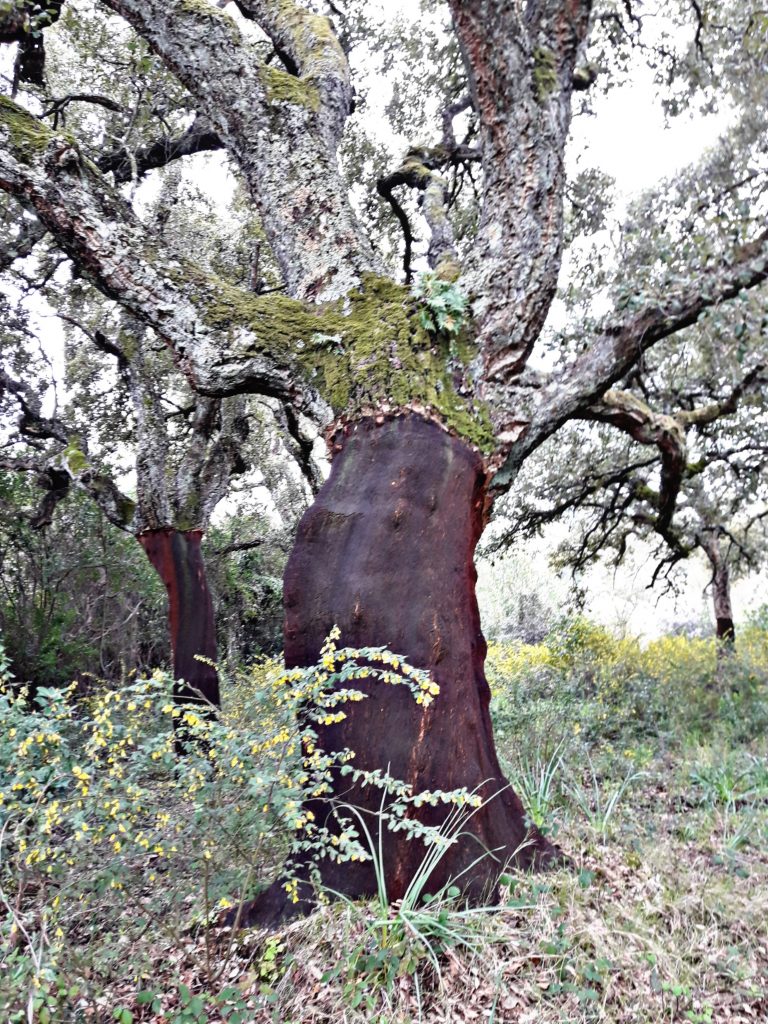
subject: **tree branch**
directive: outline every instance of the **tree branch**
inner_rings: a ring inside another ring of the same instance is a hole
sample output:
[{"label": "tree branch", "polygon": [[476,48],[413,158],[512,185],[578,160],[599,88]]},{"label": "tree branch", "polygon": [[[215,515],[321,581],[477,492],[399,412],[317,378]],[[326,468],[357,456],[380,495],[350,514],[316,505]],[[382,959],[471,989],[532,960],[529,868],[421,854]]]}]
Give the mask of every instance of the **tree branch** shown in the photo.
[{"label": "tree branch", "polygon": [[46,0],[45,4],[34,0],[5,0],[0,7],[0,43],[19,43],[19,51],[15,66],[14,93],[17,79],[42,86],[45,60],[45,53],[43,41],[43,29],[57,21],[60,16],[63,0]]},{"label": "tree branch", "polygon": [[82,332],[98,350],[114,357],[117,361],[119,372],[124,373],[128,368],[129,362],[125,353],[118,345],[111,341],[100,330],[92,331],[87,328],[78,320],[65,314],[57,313],[59,318]]},{"label": "tree branch", "polygon": [[576,417],[628,372],[641,354],[662,340],[696,323],[705,311],[733,298],[744,291],[762,285],[768,278],[768,231],[764,231],[752,242],[740,247],[730,257],[698,277],[697,288],[689,288],[623,319],[616,316],[609,321],[591,345],[564,370],[551,378],[550,383],[531,398],[530,419],[520,425],[514,437],[517,442],[494,479],[493,488],[501,492],[510,486],[523,460],[568,419]]},{"label": "tree branch", "polygon": [[377,183],[377,190],[381,196],[389,201],[403,228],[405,239],[404,267],[406,275],[406,284],[411,282],[411,257],[413,237],[407,216],[392,192],[398,186],[406,185],[421,191],[420,205],[430,232],[428,259],[430,267],[441,273],[456,277],[459,267],[452,226],[447,215],[448,187],[446,180],[434,172],[436,168],[450,162],[453,158],[448,150],[419,148],[409,150],[401,167],[391,174],[379,179]]},{"label": "tree branch", "polygon": [[20,433],[26,437],[52,439],[66,445],[70,437],[70,432],[62,422],[56,419],[50,419],[42,415],[40,397],[34,389],[23,382],[14,380],[0,365],[0,399],[6,393],[11,395],[19,406],[21,416],[18,425]]},{"label": "tree branch", "polygon": [[654,525],[654,530],[666,539],[670,528],[687,463],[687,443],[684,428],[676,417],[655,413],[644,403],[628,392],[609,391],[602,398],[580,413],[580,418],[607,423],[628,434],[636,441],[642,444],[655,446],[659,451],[661,462],[661,485],[656,501],[657,514]]},{"label": "tree branch", "polygon": [[41,528],[50,524],[57,504],[66,497],[72,484],[86,493],[98,504],[108,520],[121,529],[131,533],[136,503],[121,492],[111,477],[94,470],[89,459],[85,442],[61,420],[44,417],[40,409],[40,398],[30,387],[14,379],[0,366],[0,398],[4,392],[12,395],[17,402],[22,413],[19,423],[19,433],[25,438],[52,440],[65,446],[63,450],[36,460],[22,459],[2,460],[0,468],[36,473],[40,485],[46,493],[37,512],[32,518],[32,525]]},{"label": "tree branch", "polygon": [[175,254],[166,254],[128,205],[69,140],[56,135],[33,116],[6,99],[0,97],[0,186],[34,210],[61,247],[107,296],[114,299],[173,347],[178,363],[198,392],[219,395],[250,391],[273,395],[292,402],[322,423],[328,417],[328,408],[307,382],[309,359],[319,326],[318,317],[299,302],[277,295],[265,297],[238,290]]},{"label": "tree branch", "polygon": [[319,90],[323,115],[328,129],[338,143],[351,108],[352,94],[349,67],[346,56],[327,18],[308,11],[292,0],[235,0],[237,7],[244,16],[257,22],[270,39],[290,73],[313,85]]},{"label": "tree branch", "polygon": [[42,113],[41,117],[54,116],[54,128],[58,127],[58,120],[68,105],[73,102],[85,102],[101,106],[113,112],[122,112],[124,108],[120,104],[108,97],[97,94],[84,93],[69,94],[58,99],[54,99],[49,107]]},{"label": "tree branch", "polygon": [[258,538],[253,540],[230,543],[222,548],[216,549],[205,553],[209,557],[222,557],[235,552],[252,550],[261,546],[265,543],[263,538]]},{"label": "tree branch", "polygon": [[684,427],[695,426],[704,426],[736,412],[740,401],[744,396],[766,383],[766,371],[768,364],[761,362],[751,369],[724,399],[692,410],[685,410],[675,413],[675,417]]},{"label": "tree branch", "polygon": [[45,4],[33,0],[7,0],[0,7],[0,44],[5,44],[22,42],[33,32],[37,32],[57,21],[60,16],[64,0],[46,0]]},{"label": "tree branch", "polygon": [[268,239],[292,296],[320,301],[336,299],[359,285],[365,272],[378,268],[372,249],[351,208],[335,157],[341,122],[349,111],[348,72],[345,58],[326,19],[309,16],[289,0],[243,4],[266,30],[274,32],[296,57],[297,76],[262,63],[258,46],[244,37],[233,19],[211,4],[194,4],[181,0],[103,0],[108,7],[125,18],[178,77],[195,98],[198,107],[242,171],[255,202]]},{"label": "tree branch", "polygon": [[179,158],[201,152],[220,150],[223,146],[221,138],[199,115],[187,130],[181,135],[175,138],[165,136],[148,145],[140,147],[132,153],[123,148],[100,156],[95,163],[103,173],[112,172],[116,183],[120,183],[141,178],[150,170],[162,167]]}]

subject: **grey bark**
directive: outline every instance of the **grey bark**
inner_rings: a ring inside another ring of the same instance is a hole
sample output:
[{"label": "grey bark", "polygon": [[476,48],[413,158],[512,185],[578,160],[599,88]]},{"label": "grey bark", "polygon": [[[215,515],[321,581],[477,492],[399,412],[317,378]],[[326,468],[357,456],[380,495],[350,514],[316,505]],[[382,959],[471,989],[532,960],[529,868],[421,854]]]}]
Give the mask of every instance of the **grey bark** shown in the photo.
[{"label": "grey bark", "polygon": [[[164,251],[118,194],[73,145],[6,100],[0,102],[0,185],[32,209],[60,246],[100,288],[172,346],[178,363],[198,392],[214,397],[250,391],[275,396],[324,425],[332,413],[314,388],[307,351],[318,341],[311,319],[326,299],[350,296],[375,266],[370,248],[349,206],[336,163],[336,148],[351,96],[347,60],[325,21],[288,0],[240,3],[241,7],[280,48],[290,72],[265,67],[232,18],[215,7],[176,0],[104,0],[131,23],[192,92],[204,116],[242,170],[293,298],[253,295],[224,284],[179,254]],[[539,0],[522,7],[511,0],[454,0],[451,8],[468,67],[473,100],[481,122],[484,195],[478,244],[463,280],[472,289],[479,359],[472,364],[499,443],[489,462],[496,494],[509,488],[522,461],[565,421],[583,413],[622,377],[645,349],[695,322],[704,311],[768,279],[768,231],[702,273],[696,283],[639,312],[612,316],[565,369],[543,380],[522,370],[551,303],[559,267],[562,234],[563,152],[568,132],[574,63],[587,34],[590,5],[586,0]],[[436,235],[434,261],[450,251],[450,238],[441,230],[439,187],[428,209]]]},{"label": "grey bark", "polygon": [[351,210],[338,168],[336,149],[351,100],[348,63],[325,18],[309,14],[288,0],[242,4],[265,31],[292,56],[298,75],[262,65],[257,48],[247,40],[229,14],[210,5],[192,5],[179,0],[105,0],[107,6],[127,19],[187,87],[243,173],[291,296],[324,301],[341,297],[360,284],[363,273],[377,268],[371,248]]}]

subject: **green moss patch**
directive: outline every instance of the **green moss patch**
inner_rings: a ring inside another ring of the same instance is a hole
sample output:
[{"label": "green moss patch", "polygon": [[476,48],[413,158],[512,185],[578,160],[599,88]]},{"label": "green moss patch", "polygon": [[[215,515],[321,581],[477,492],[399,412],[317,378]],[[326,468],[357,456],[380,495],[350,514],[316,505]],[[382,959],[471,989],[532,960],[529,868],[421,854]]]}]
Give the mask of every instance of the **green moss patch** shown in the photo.
[{"label": "green moss patch", "polygon": [[0,95],[0,122],[9,129],[12,150],[16,158],[27,162],[35,155],[44,149],[54,136],[53,132],[31,114],[7,98]]},{"label": "green moss patch", "polygon": [[406,287],[374,274],[366,274],[362,288],[346,297],[346,310],[338,302],[315,311],[296,300],[281,295],[257,296],[223,284],[208,302],[208,322],[219,329],[247,328],[264,341],[263,346],[252,347],[237,354],[244,359],[265,351],[279,359],[283,352],[286,365],[300,372],[339,415],[355,415],[372,408],[426,406],[451,429],[482,450],[491,451],[495,443],[486,407],[471,397],[469,365],[475,353],[469,337],[449,338],[432,335],[421,325],[417,302]]},{"label": "green moss patch", "polygon": [[267,101],[271,104],[277,104],[286,103],[305,107],[315,112],[319,111],[320,105],[319,93],[316,87],[304,80],[278,68],[265,65],[259,69],[259,75],[265,90]]}]

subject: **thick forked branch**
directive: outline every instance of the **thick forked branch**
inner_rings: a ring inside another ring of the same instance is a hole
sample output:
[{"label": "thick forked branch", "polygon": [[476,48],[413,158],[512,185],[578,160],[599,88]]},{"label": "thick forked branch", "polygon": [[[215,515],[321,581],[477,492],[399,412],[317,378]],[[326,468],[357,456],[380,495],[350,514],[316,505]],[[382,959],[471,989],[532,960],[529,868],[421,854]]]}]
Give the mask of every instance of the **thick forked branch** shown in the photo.
[{"label": "thick forked branch", "polygon": [[338,298],[360,284],[363,273],[376,268],[372,249],[352,211],[335,157],[341,117],[349,111],[346,61],[326,20],[311,18],[288,0],[248,4],[256,21],[289,42],[296,57],[298,76],[262,63],[258,47],[246,39],[232,18],[211,4],[190,3],[185,0],[103,0],[107,7],[126,18],[194,96],[201,113],[206,117],[241,170],[258,209],[269,243],[280,265],[290,295],[320,301]]},{"label": "thick forked branch", "polygon": [[328,19],[306,10],[292,0],[235,0],[237,7],[244,16],[256,22],[269,37],[290,73],[314,85],[320,93],[321,116],[334,144],[339,142],[347,116],[351,111],[352,93],[348,61]]},{"label": "thick forked branch", "polygon": [[0,97],[0,186],[33,210],[85,276],[171,347],[178,365],[195,391],[215,398],[250,392],[286,400],[320,426],[328,423],[333,415],[405,407],[439,417],[444,424],[462,430],[488,450],[493,443],[487,421],[476,405],[467,378],[455,364],[448,370],[444,352],[418,323],[412,298],[405,288],[372,274],[365,276],[360,287],[349,294],[347,303],[322,307],[280,294],[259,295],[230,285],[178,253],[169,254],[108,181],[81,154],[72,142],[53,133],[31,114]]},{"label": "thick forked branch", "polygon": [[570,123],[573,74],[578,51],[587,36],[591,0],[532,0],[526,6],[511,0],[449,0],[453,18],[466,63],[475,107],[480,118],[485,193],[473,263],[466,283],[473,298],[486,380],[504,379],[522,370],[543,324],[555,293],[561,258],[563,197],[565,176],[563,156]]},{"label": "thick forked branch", "polygon": [[480,151],[469,145],[457,143],[453,125],[454,119],[465,110],[472,106],[472,98],[468,95],[445,107],[442,117],[443,135],[440,145],[435,147],[414,147],[407,152],[400,167],[377,181],[377,192],[389,202],[402,227],[405,245],[403,262],[406,284],[412,281],[411,259],[414,237],[407,214],[395,195],[395,188],[404,185],[421,191],[420,205],[430,232],[428,258],[429,266],[450,279],[458,275],[459,267],[453,231],[448,215],[449,196],[447,182],[437,172],[446,167],[476,162],[481,159]]},{"label": "thick forked branch", "polygon": [[313,337],[315,317],[296,301],[280,296],[258,297],[237,290],[178,257],[162,253],[156,238],[148,232],[121,197],[70,142],[56,135],[25,110],[0,97],[0,186],[33,210],[60,246],[108,297],[113,298],[172,346],[178,361],[198,391],[222,395],[250,390],[283,398],[322,420],[326,410],[311,387],[303,387],[293,342],[306,348]]},{"label": "thick forked branch", "polygon": [[596,339],[563,371],[555,375],[532,399],[534,406],[526,423],[520,426],[517,442],[494,478],[494,490],[503,491],[511,485],[523,460],[567,420],[577,416],[626,374],[642,353],[660,341],[696,323],[703,313],[747,290],[762,285],[768,278],[768,230],[751,242],[737,249],[728,260],[699,276],[695,287],[676,294],[625,319],[611,318]]},{"label": "thick forked branch", "polygon": [[377,180],[378,193],[389,202],[402,225],[405,241],[404,264],[406,283],[410,283],[412,276],[411,261],[413,236],[407,216],[394,194],[394,188],[405,185],[421,191],[420,205],[430,231],[428,254],[429,266],[440,273],[449,274],[458,269],[457,256],[452,227],[447,215],[447,182],[436,172],[436,168],[447,162],[449,158],[440,150],[413,149],[408,152],[402,165],[394,172]]},{"label": "thick forked branch", "polygon": [[626,433],[639,443],[654,446],[658,449],[661,461],[661,477],[659,493],[656,498],[657,514],[654,523],[654,529],[671,544],[669,531],[686,467],[687,455],[687,441],[684,427],[675,416],[656,413],[631,393],[619,391],[608,391],[600,401],[594,403],[580,414],[581,418],[607,423]]}]

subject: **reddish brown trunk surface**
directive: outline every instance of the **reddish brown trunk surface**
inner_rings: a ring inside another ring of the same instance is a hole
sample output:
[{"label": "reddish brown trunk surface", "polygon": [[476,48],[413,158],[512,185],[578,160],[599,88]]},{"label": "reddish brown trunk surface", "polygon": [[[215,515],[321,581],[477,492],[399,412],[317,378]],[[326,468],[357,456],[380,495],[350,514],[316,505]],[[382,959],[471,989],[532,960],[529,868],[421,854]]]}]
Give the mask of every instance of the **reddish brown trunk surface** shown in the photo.
[{"label": "reddish brown trunk surface", "polygon": [[[422,418],[407,417],[376,424],[372,419],[349,427],[330,476],[301,522],[285,575],[285,654],[288,667],[316,664],[323,641],[335,623],[341,628],[341,645],[358,647],[385,645],[417,667],[429,670],[440,687],[440,694],[429,707],[418,706],[405,688],[373,683],[368,700],[345,706],[345,722],[320,729],[320,744],[325,750],[354,749],[356,767],[385,770],[419,790],[466,788],[492,800],[466,824],[472,834],[451,849],[426,887],[432,893],[466,869],[485,849],[492,851],[458,882],[474,899],[488,894],[508,861],[525,866],[550,856],[552,849],[540,835],[527,836],[523,806],[502,775],[495,750],[489,711],[490,692],[483,669],[486,652],[475,593],[474,550],[484,524],[486,477],[482,458],[462,442]],[[383,859],[390,901],[400,899],[426,851],[422,843],[385,831]],[[376,892],[372,864],[321,862],[323,883],[353,898]],[[286,911],[278,882],[253,905],[248,921],[272,921]],[[350,789],[348,776],[338,782],[346,802],[375,813],[382,793],[372,787]],[[419,811],[422,820],[438,826],[448,813],[444,805]],[[327,813],[327,805],[312,806],[317,819]]]},{"label": "reddish brown trunk surface", "polygon": [[735,626],[733,620],[728,617],[718,617],[716,625],[716,633],[718,641],[727,645],[735,646]]},{"label": "reddish brown trunk surface", "polygon": [[202,531],[177,531],[172,529],[146,531],[138,538],[150,561],[162,579],[167,591],[169,606],[169,622],[175,679],[185,681],[176,691],[180,699],[193,701],[203,699],[213,705],[219,706],[219,683],[216,670],[211,666],[196,659],[196,654],[215,661],[217,654],[213,608],[201,551]]}]

